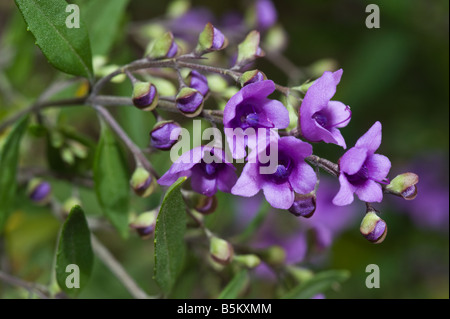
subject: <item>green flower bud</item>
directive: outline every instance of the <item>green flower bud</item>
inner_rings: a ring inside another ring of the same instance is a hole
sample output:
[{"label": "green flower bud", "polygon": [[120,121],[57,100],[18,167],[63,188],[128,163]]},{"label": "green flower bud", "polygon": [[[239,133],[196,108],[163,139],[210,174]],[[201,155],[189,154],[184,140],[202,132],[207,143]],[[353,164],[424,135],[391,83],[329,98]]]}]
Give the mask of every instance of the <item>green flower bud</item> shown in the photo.
[{"label": "green flower bud", "polygon": [[417,189],[416,184],[418,183],[419,179],[418,175],[411,173],[404,173],[395,177],[386,188],[387,190],[396,195],[402,197],[407,200],[413,200],[417,195]]},{"label": "green flower bud", "polygon": [[131,178],[130,184],[136,194],[141,197],[147,197],[152,194],[156,186],[156,180],[144,167],[138,166],[134,172]]},{"label": "green flower bud", "polygon": [[229,264],[232,260],[233,259],[234,251],[233,246],[228,242],[220,238],[216,237],[212,237],[210,241],[210,255],[214,261],[215,261],[223,265]]},{"label": "green flower bud", "polygon": [[283,265],[285,262],[286,258],[286,254],[285,250],[281,247],[276,245],[272,246],[271,246],[263,252],[263,259],[269,264],[274,266]]},{"label": "green flower bud", "polygon": [[238,55],[237,60],[235,66],[243,66],[252,61],[257,57],[261,57],[265,55],[261,48],[259,47],[260,41],[260,34],[257,30],[252,30],[247,36],[238,46]]},{"label": "green flower bud", "polygon": [[366,214],[361,223],[360,227],[360,231],[363,236],[368,240],[373,243],[378,244],[384,241],[387,233],[387,226],[384,220],[379,217],[374,210],[369,210]]},{"label": "green flower bud", "polygon": [[141,214],[132,222],[128,225],[132,228],[135,229],[138,234],[142,239],[146,239],[150,238],[155,228],[157,216],[157,212],[155,210],[151,211],[145,212]]},{"label": "green flower bud", "polygon": [[133,84],[133,94],[132,96],[133,104],[138,108],[145,111],[151,111],[155,109],[157,105],[158,101],[158,93],[156,87],[152,84],[148,82],[142,82],[138,81]]},{"label": "green flower bud", "polygon": [[253,254],[249,254],[245,255],[236,255],[233,260],[238,263],[246,267],[251,269],[256,267],[260,265],[261,261],[261,259],[257,256]]},{"label": "green flower bud", "polygon": [[207,23],[204,29],[200,34],[197,47],[195,51],[197,55],[201,55],[208,52],[224,49],[228,45],[228,41],[224,35],[210,23]]},{"label": "green flower bud", "polygon": [[167,32],[162,36],[155,41],[151,46],[148,51],[148,57],[152,59],[172,58],[176,55],[178,51],[178,47],[171,32]]}]

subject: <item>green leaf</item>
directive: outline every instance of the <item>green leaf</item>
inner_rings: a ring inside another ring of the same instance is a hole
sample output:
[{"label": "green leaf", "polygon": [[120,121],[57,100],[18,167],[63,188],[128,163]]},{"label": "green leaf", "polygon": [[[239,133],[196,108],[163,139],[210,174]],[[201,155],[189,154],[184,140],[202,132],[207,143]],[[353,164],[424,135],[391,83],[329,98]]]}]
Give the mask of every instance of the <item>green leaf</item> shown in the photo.
[{"label": "green leaf", "polygon": [[92,61],[90,44],[87,30],[80,20],[79,28],[68,28],[65,20],[72,21],[71,16],[74,12],[69,10],[66,12],[68,4],[65,0],[15,0],[16,4],[23,16],[28,27],[36,39],[36,43],[51,64],[56,68],[67,73],[92,78]]},{"label": "green leaf", "polygon": [[311,278],[301,283],[286,294],[280,298],[285,299],[308,299],[312,297],[317,294],[322,293],[328,290],[333,287],[333,286],[346,280],[350,277],[349,271],[345,270],[332,270],[319,273],[315,275]]},{"label": "green leaf", "polygon": [[[86,285],[92,272],[93,264],[93,253],[91,245],[90,232],[83,211],[80,206],[74,206],[71,211],[63,226],[59,241],[58,250],[56,260],[56,276],[58,284],[62,290],[71,296],[76,296]],[[77,283],[79,285],[71,286]],[[78,274],[79,276],[77,281]]]},{"label": "green leaf", "polygon": [[99,55],[106,56],[109,52],[114,41],[117,36],[119,29],[119,25],[124,15],[126,7],[128,4],[129,0],[89,0],[86,5],[81,7],[81,11],[83,12],[83,19],[88,27],[92,50],[93,55]]},{"label": "green leaf", "polygon": [[234,299],[238,298],[239,294],[244,290],[247,285],[249,281],[248,272],[246,269],[243,269],[235,275],[235,276],[228,284],[220,294],[218,298],[219,299]]},{"label": "green leaf", "polygon": [[19,159],[19,148],[21,139],[28,125],[28,117],[22,117],[12,129],[5,141],[0,151],[0,234],[1,234],[8,218],[10,213],[12,203],[16,193],[17,184],[16,175]]},{"label": "green leaf", "polygon": [[182,184],[187,178],[183,177],[173,184],[168,190],[163,200],[160,211],[157,218],[155,229],[155,239],[154,243],[155,249],[155,279],[158,284],[164,293],[168,294],[174,285],[181,270],[184,258],[185,249],[184,240],[184,235],[186,228],[186,219],[185,204],[180,189]]},{"label": "green leaf", "polygon": [[99,203],[104,213],[123,238],[127,238],[129,233],[128,218],[129,190],[130,187],[126,164],[122,151],[117,142],[112,132],[103,124],[101,136],[94,160],[94,173],[95,189]]}]

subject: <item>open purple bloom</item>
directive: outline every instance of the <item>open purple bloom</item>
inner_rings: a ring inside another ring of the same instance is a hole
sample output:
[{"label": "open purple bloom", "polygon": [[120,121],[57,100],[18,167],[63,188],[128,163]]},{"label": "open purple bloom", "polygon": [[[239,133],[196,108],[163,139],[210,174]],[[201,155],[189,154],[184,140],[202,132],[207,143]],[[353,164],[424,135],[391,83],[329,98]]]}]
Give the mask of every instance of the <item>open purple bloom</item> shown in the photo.
[{"label": "open purple bloom", "polygon": [[258,29],[261,30],[265,30],[269,28],[276,23],[277,19],[277,12],[275,7],[271,0],[257,0],[256,3],[256,17],[257,21],[256,21]]},{"label": "open purple bloom", "polygon": [[171,167],[158,181],[159,184],[168,186],[172,184],[179,178],[183,176],[190,177],[192,189],[197,192],[206,196],[212,196],[216,193],[218,189],[224,192],[230,192],[237,179],[234,166],[226,160],[225,153],[222,149],[214,148],[207,146],[199,146],[183,154],[173,163]]},{"label": "open purple bloom", "polygon": [[391,166],[389,159],[385,156],[378,154],[374,154],[380,145],[382,136],[381,131],[382,127],[380,122],[377,121],[364,135],[359,138],[354,147],[350,149],[340,158],[339,162],[340,174],[339,178],[340,184],[340,190],[333,200],[333,204],[343,206],[352,203],[355,192],[360,200],[367,202],[381,202],[383,197],[382,189],[380,183],[385,183],[385,181]]},{"label": "open purple bloom", "polygon": [[341,69],[335,72],[326,72],[318,79],[314,83],[308,90],[304,98],[300,108],[300,116],[299,118],[301,130],[304,137],[310,141],[315,142],[323,141],[323,142],[336,144],[346,149],[346,142],[338,129],[346,126],[349,122],[351,117],[351,112],[349,107],[338,101],[330,101],[336,91],[336,87],[340,81],[343,71]]},{"label": "open purple bloom", "polygon": [[276,100],[272,100],[267,98],[275,89],[275,85],[272,80],[267,80],[246,85],[228,101],[225,107],[223,121],[228,143],[231,149],[234,158],[242,158],[246,155],[245,148],[248,144],[248,138],[255,137],[259,128],[272,129],[270,128],[283,129],[289,125],[289,113],[282,103]]},{"label": "open purple bloom", "polygon": [[272,153],[269,157],[269,162],[263,165],[259,160],[261,154],[266,154],[266,149],[261,150],[260,154],[256,154],[256,161],[249,160],[245,166],[240,177],[232,189],[232,194],[247,197],[255,196],[262,189],[266,199],[273,207],[281,209],[289,209],[294,202],[294,191],[300,194],[305,194],[311,192],[314,188],[317,178],[314,170],[303,160],[308,156],[312,154],[312,149],[311,145],[293,137],[283,137],[277,140],[271,140],[267,146],[268,149],[271,143],[278,143],[278,160],[272,173],[266,173],[262,170],[268,167],[273,159]]}]

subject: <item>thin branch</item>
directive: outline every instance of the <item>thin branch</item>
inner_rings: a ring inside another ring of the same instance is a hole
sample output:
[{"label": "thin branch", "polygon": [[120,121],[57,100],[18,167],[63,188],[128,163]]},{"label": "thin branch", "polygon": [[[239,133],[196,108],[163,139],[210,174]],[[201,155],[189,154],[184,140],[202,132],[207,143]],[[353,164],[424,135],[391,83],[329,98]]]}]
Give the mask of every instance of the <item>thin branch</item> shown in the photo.
[{"label": "thin branch", "polygon": [[91,240],[93,249],[97,257],[99,257],[124,286],[133,297],[137,299],[148,299],[152,298],[145,293],[136,283],[129,275],[122,266],[114,257],[104,245],[91,233]]},{"label": "thin branch", "polygon": [[315,155],[311,155],[305,159],[313,165],[321,168],[325,171],[331,175],[335,177],[339,177],[339,169],[338,165],[328,160],[321,158],[320,157]]},{"label": "thin branch", "polygon": [[37,296],[42,299],[49,299],[50,294],[46,288],[40,285],[33,283],[28,282],[8,274],[0,270],[0,280],[12,286],[15,286],[20,287],[25,289],[31,293],[36,293]]}]

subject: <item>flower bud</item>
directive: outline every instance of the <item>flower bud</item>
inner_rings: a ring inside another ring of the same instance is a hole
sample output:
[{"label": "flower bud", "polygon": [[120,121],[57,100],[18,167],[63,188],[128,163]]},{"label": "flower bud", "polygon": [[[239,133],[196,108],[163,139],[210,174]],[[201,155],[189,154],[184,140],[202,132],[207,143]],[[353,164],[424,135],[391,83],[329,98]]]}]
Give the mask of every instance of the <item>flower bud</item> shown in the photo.
[{"label": "flower bud", "polygon": [[212,237],[210,241],[210,254],[213,260],[223,265],[230,263],[233,258],[234,252],[233,246],[228,242],[220,238],[216,237]]},{"label": "flower bud", "polygon": [[27,193],[29,198],[34,202],[39,205],[44,205],[48,203],[50,199],[51,195],[51,186],[49,183],[38,178],[33,178],[29,183]]},{"label": "flower bud", "polygon": [[262,81],[267,80],[267,79],[266,75],[262,72],[256,69],[255,70],[251,70],[243,73],[239,79],[242,87],[249,84]]},{"label": "flower bud", "polygon": [[187,117],[196,117],[202,112],[204,99],[201,93],[195,89],[187,87],[181,89],[176,97],[176,105],[179,110]]},{"label": "flower bud", "polygon": [[366,214],[362,221],[360,227],[360,231],[363,236],[368,240],[373,243],[377,244],[383,242],[386,236],[387,232],[387,225],[384,220],[377,215],[375,211],[371,210],[366,213]]},{"label": "flower bud", "polygon": [[188,79],[189,87],[195,89],[200,92],[203,96],[207,95],[209,91],[208,81],[206,77],[197,71],[196,70],[192,70],[189,74]]},{"label": "flower bud", "polygon": [[135,229],[138,234],[142,239],[146,239],[150,237],[153,232],[155,228],[156,221],[157,215],[156,211],[149,211],[141,214],[129,225],[131,228]]},{"label": "flower bud", "polygon": [[147,197],[152,194],[155,188],[156,184],[156,180],[144,167],[138,166],[134,172],[131,178],[130,184],[136,194],[141,197]]},{"label": "flower bud", "polygon": [[207,23],[204,29],[200,34],[196,51],[197,55],[201,55],[205,53],[213,51],[220,50],[224,48],[228,45],[228,41],[221,31],[215,28],[211,23]]},{"label": "flower bud", "polygon": [[284,264],[286,259],[286,252],[282,247],[276,245],[272,246],[271,246],[265,250],[262,254],[264,255],[263,258],[265,262],[271,265],[275,266]]},{"label": "flower bud", "polygon": [[153,59],[172,58],[176,55],[178,51],[178,47],[171,32],[167,32],[161,37],[156,40],[148,51],[148,57]]},{"label": "flower bud", "polygon": [[264,56],[264,53],[259,46],[260,42],[260,32],[253,30],[247,36],[238,46],[238,54],[236,62],[236,66],[243,66],[252,61],[257,57],[261,57]]},{"label": "flower bud", "polygon": [[385,188],[395,195],[400,196],[407,200],[413,200],[417,195],[417,189],[416,184],[418,183],[419,179],[418,175],[411,173],[404,173],[395,177]]},{"label": "flower bud", "polygon": [[179,124],[175,122],[170,120],[171,121],[163,121],[159,122],[155,125],[150,133],[151,140],[150,142],[152,147],[156,148],[160,150],[170,150],[175,143],[178,142],[179,137],[181,133],[181,128]]},{"label": "flower bud", "polygon": [[209,197],[199,194],[198,200],[195,206],[195,210],[204,215],[207,215],[213,213],[216,209],[218,204],[217,199],[215,195]]},{"label": "flower bud", "polygon": [[65,201],[62,206],[63,212],[67,217],[74,206],[82,206],[82,204],[80,200],[76,197],[71,197]]},{"label": "flower bud", "polygon": [[247,255],[236,255],[233,260],[238,263],[241,264],[246,267],[251,269],[256,267],[260,265],[261,261],[261,259],[257,256],[253,254],[249,254]]},{"label": "flower bud", "polygon": [[137,82],[133,84],[133,97],[132,95],[133,104],[138,108],[145,111],[151,111],[156,108],[158,100],[158,94],[155,86],[148,82]]},{"label": "flower bud", "polygon": [[295,193],[295,197],[293,205],[290,207],[288,211],[294,215],[298,217],[299,216],[307,218],[310,218],[314,213],[316,209],[316,196],[313,191],[312,193],[306,194],[299,194]]}]

